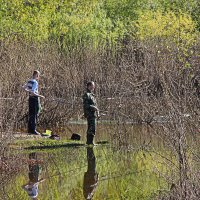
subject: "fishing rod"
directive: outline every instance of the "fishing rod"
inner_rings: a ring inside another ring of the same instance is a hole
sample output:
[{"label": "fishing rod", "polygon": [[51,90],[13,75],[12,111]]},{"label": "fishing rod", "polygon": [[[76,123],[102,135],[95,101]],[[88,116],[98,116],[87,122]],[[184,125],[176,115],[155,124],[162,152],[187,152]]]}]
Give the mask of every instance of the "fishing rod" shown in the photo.
[{"label": "fishing rod", "polygon": [[[108,115],[108,111],[100,111],[97,116],[97,119],[101,119],[100,118]],[[85,118],[83,113],[80,118],[84,119]]]},{"label": "fishing rod", "polygon": [[[69,101],[67,99],[61,98],[57,98],[54,97],[50,98],[45,98],[45,100],[51,101],[55,101],[62,102]],[[114,100],[116,100],[116,98],[110,97],[103,97],[100,99]],[[74,96],[74,100],[78,100],[76,99],[81,100],[82,100],[82,97]]]},{"label": "fishing rod", "polygon": [[[68,100],[61,98],[45,98],[45,101],[53,101],[61,103],[68,102],[70,102]],[[12,97],[8,98],[2,97],[4,98],[0,98],[0,100],[16,100],[16,98],[10,98]]]},{"label": "fishing rod", "polygon": [[[54,97],[50,98],[45,98],[45,101],[53,101],[61,103],[68,102],[70,101],[68,100],[63,98],[59,98]],[[7,98],[5,97],[1,97],[0,100],[16,100],[16,98],[9,97]],[[117,98],[107,97],[103,97],[101,99],[114,100]],[[74,97],[73,101],[78,100],[76,99],[81,100],[83,99],[80,97]]]},{"label": "fishing rod", "polygon": [[69,104],[69,100],[61,98],[45,98],[45,101],[50,101],[54,102],[63,103],[68,102]]},{"label": "fishing rod", "polygon": [[0,100],[14,100],[14,98],[0,98]]}]

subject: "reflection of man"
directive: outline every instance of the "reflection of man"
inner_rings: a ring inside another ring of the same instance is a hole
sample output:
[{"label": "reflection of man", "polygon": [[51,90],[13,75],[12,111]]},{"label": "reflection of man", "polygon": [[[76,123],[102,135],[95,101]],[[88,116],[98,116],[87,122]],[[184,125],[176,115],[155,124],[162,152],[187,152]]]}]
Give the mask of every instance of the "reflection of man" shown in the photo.
[{"label": "reflection of man", "polygon": [[37,159],[37,157],[36,153],[30,153],[29,156],[30,161],[29,166],[29,174],[28,172],[29,178],[29,182],[21,187],[28,193],[28,194],[32,199],[37,200],[38,192],[38,187],[39,183],[44,181],[44,179],[39,179],[39,175],[40,175],[41,168]]},{"label": "reflection of man", "polygon": [[93,147],[87,147],[87,155],[88,167],[87,172],[85,172],[84,176],[83,189],[83,193],[86,200],[91,200],[94,194],[94,192],[97,186],[98,182],[98,173],[96,171],[96,159],[94,154]]}]

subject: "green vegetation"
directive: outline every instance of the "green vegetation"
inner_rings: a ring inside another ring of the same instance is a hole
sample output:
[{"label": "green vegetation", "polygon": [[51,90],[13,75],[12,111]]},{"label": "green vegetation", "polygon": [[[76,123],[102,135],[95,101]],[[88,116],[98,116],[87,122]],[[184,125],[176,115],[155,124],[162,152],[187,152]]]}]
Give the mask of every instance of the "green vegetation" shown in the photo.
[{"label": "green vegetation", "polygon": [[51,148],[68,147],[74,147],[83,146],[85,145],[84,142],[68,140],[54,140],[46,138],[39,138],[35,139],[28,139],[24,140],[24,139],[13,141],[9,146],[13,148],[28,149],[46,149]]},{"label": "green vegetation", "polygon": [[136,27],[138,25],[138,29],[137,34],[141,40],[147,39],[150,38],[150,39],[157,38],[161,39],[164,38],[171,38],[172,41],[176,43],[182,43],[185,45],[189,46],[194,43],[195,39],[196,39],[195,24],[190,15],[182,13],[180,13],[178,17],[174,12],[170,11],[165,13],[163,13],[159,10],[155,12],[151,11],[147,11],[145,14],[141,13],[141,15],[137,21]]},{"label": "green vegetation", "polygon": [[[24,139],[16,140],[9,144],[10,147],[16,149],[31,149],[29,150],[38,149],[49,149],[53,148],[68,147],[74,147],[85,146],[85,144],[83,141],[65,140],[67,139],[58,140],[54,140],[47,138],[41,138],[33,139],[29,138],[31,139]],[[106,140],[97,142],[97,144],[101,145],[108,144],[108,141],[104,141]]]},{"label": "green vegetation", "polygon": [[176,34],[183,39],[193,42],[194,38],[194,33],[199,30],[200,24],[199,14],[200,10],[199,0],[176,0],[172,2],[171,0],[133,0],[99,0],[86,0],[82,1],[76,0],[26,0],[15,0],[11,1],[5,0],[0,0],[1,7],[0,11],[1,29],[0,39],[11,38],[22,38],[31,41],[43,42],[52,41],[56,42],[63,47],[66,45],[87,44],[97,45],[104,44],[112,44],[120,41],[124,39],[145,39],[159,36],[164,37],[170,37]]}]

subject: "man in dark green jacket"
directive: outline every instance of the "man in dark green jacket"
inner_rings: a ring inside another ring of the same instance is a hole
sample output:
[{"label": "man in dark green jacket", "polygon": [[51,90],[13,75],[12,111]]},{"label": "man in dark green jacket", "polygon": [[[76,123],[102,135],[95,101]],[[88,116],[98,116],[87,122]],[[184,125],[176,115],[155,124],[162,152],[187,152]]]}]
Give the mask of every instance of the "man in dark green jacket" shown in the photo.
[{"label": "man in dark green jacket", "polygon": [[87,118],[88,127],[87,132],[87,142],[85,142],[89,145],[94,145],[93,141],[96,131],[96,119],[99,115],[99,110],[98,110],[96,101],[95,97],[93,93],[95,88],[95,85],[93,81],[91,81],[87,83],[87,90],[85,94],[83,96],[83,101],[84,113],[84,117]]}]

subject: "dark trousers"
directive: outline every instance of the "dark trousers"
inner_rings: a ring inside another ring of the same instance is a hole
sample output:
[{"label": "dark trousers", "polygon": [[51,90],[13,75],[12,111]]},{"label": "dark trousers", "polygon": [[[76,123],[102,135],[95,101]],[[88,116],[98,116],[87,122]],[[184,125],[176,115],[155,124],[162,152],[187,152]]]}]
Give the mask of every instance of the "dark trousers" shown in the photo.
[{"label": "dark trousers", "polygon": [[29,97],[29,112],[28,127],[28,132],[31,133],[35,133],[36,131],[36,126],[37,120],[39,109],[39,101],[38,97]]},{"label": "dark trousers", "polygon": [[38,163],[37,162],[37,156],[35,152],[29,154],[29,159],[33,159],[34,160],[32,164],[31,162],[29,165],[29,174],[28,172],[29,177],[29,181],[32,182],[36,183],[39,179],[40,167]]},{"label": "dark trousers", "polygon": [[87,135],[95,135],[96,131],[96,118],[94,117],[88,117],[87,119],[88,127],[87,131]]}]

